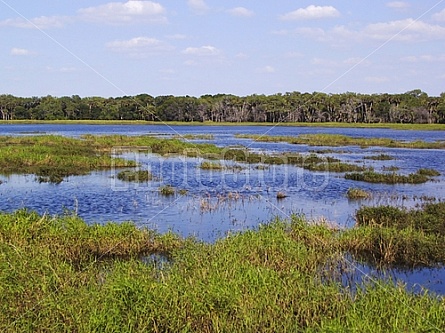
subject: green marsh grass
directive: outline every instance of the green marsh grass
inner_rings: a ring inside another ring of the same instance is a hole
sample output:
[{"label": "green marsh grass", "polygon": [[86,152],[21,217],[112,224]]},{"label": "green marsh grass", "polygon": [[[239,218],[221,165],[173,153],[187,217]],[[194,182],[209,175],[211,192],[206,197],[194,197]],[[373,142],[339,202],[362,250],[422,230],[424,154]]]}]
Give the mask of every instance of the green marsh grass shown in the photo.
[{"label": "green marsh grass", "polygon": [[34,174],[38,176],[40,181],[49,181],[57,183],[63,180],[64,177],[71,175],[83,175],[95,170],[109,169],[112,167],[136,166],[133,161],[128,161],[118,158],[113,158],[108,154],[90,145],[87,141],[52,135],[46,136],[20,137],[0,137],[0,173],[7,174],[17,173],[22,174]]},{"label": "green marsh grass", "polygon": [[[414,295],[398,285],[387,282],[364,283],[353,292],[335,279],[342,274],[337,263],[342,261],[343,253],[339,232],[324,224],[310,224],[304,218],[296,216],[287,221],[274,220],[255,229],[233,234],[210,244],[191,239],[182,239],[170,233],[160,235],[146,229],[138,229],[132,223],[97,225],[88,225],[76,216],[49,217],[22,210],[11,214],[0,214],[0,290],[2,297],[0,304],[0,331],[5,332],[247,332],[321,332],[368,331],[377,332],[432,331],[445,327],[445,311],[443,299],[427,293]],[[168,260],[164,266],[140,258],[151,254],[164,254]]]},{"label": "green marsh grass", "polygon": [[118,173],[117,176],[118,179],[123,181],[134,182],[147,182],[153,180],[153,176],[150,171],[146,170],[125,170]]},{"label": "green marsh grass", "polygon": [[391,156],[383,153],[378,155],[365,156],[364,159],[371,160],[381,160],[384,161],[391,160],[395,159]]},{"label": "green marsh grass", "polygon": [[442,175],[440,173],[440,172],[434,169],[426,168],[422,168],[417,171],[418,174],[433,177]]},{"label": "green marsh grass", "polygon": [[337,134],[304,134],[297,136],[274,136],[251,134],[237,134],[236,137],[243,138],[252,139],[256,141],[269,142],[287,142],[293,144],[302,144],[312,146],[328,146],[332,147],[351,146],[369,147],[376,146],[382,147],[401,148],[424,149],[445,149],[445,141],[428,142],[424,141],[415,141],[411,142],[399,141],[387,138],[372,138],[354,137]]},{"label": "green marsh grass", "polygon": [[158,190],[161,195],[166,196],[171,196],[175,194],[176,192],[176,190],[173,186],[169,185],[162,185],[164,186],[160,186]]},{"label": "green marsh grass", "polygon": [[225,169],[225,166],[219,162],[211,161],[203,161],[200,165],[199,167],[202,169],[207,170],[221,170]]},{"label": "green marsh grass", "polygon": [[361,207],[356,214],[357,227],[348,232],[343,240],[348,251],[367,261],[379,266],[392,266],[405,268],[424,267],[432,267],[445,263],[445,203],[427,203],[420,209],[408,210],[390,206],[370,207]]},{"label": "green marsh grass", "polygon": [[366,199],[371,197],[371,193],[365,190],[358,188],[349,188],[347,192],[347,195],[348,199],[355,200],[362,199]]},{"label": "green marsh grass", "polygon": [[[289,164],[299,166],[310,170],[338,172],[353,171],[363,171],[360,167],[339,162],[339,160],[330,157],[322,159],[315,154],[307,155],[288,153],[269,155],[251,152],[243,148],[220,148],[213,144],[185,142],[177,139],[165,139],[148,136],[134,136],[114,135],[102,136],[84,135],[79,139],[50,135],[44,136],[16,137],[0,137],[0,171],[4,174],[35,174],[39,182],[47,182],[60,183],[66,176],[87,174],[91,171],[125,167],[136,167],[136,162],[119,158],[112,157],[112,154],[118,154],[124,151],[136,150],[159,154],[164,156],[177,155],[184,155],[190,157],[202,157],[264,165],[282,165]],[[236,164],[229,169],[238,170],[244,168]],[[139,174],[137,178],[142,180],[143,176]],[[126,172],[126,176],[136,178],[130,175]],[[218,164],[212,162],[212,167]]]},{"label": "green marsh grass", "polygon": [[399,184],[419,184],[424,183],[430,180],[430,177],[426,176],[426,175],[419,172],[413,173],[408,175],[404,175],[398,174],[394,172],[388,173],[380,173],[373,171],[366,171],[362,173],[354,172],[356,173],[346,173],[344,177],[349,180],[360,181],[371,183]]}]

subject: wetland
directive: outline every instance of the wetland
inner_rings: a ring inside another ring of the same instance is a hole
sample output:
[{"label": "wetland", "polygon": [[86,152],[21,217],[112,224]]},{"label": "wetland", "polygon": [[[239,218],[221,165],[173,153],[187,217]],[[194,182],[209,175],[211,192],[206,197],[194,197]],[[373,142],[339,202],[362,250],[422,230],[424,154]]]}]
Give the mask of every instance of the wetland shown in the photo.
[{"label": "wetland", "polygon": [[[110,331],[130,327],[135,331],[283,331],[340,331],[344,329],[384,331],[441,331],[445,326],[443,270],[445,235],[445,161],[442,131],[402,131],[378,128],[344,128],[241,126],[198,126],[50,124],[0,124],[0,206],[1,274],[4,316],[0,323],[1,330]],[[301,137],[305,140],[298,142],[287,139]]]}]

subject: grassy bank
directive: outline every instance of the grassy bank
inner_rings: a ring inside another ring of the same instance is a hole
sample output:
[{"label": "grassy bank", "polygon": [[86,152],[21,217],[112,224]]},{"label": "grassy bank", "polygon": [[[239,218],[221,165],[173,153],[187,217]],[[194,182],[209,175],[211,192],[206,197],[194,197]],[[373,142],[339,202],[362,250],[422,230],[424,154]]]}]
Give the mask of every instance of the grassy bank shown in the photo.
[{"label": "grassy bank", "polygon": [[275,126],[312,127],[341,128],[383,128],[399,130],[445,130],[445,124],[410,124],[388,123],[349,123],[327,122],[314,123],[296,122],[277,123],[253,122],[213,122],[209,121],[203,122],[186,122],[170,121],[166,122],[156,121],[126,120],[53,120],[49,121],[37,120],[9,120],[7,121],[0,121],[0,124],[81,124],[104,125],[156,125],[179,126],[269,126],[267,127]]},{"label": "grassy bank", "polygon": [[395,285],[383,282],[364,283],[356,292],[342,286],[338,279],[342,276],[347,263],[342,250],[348,242],[365,242],[348,234],[339,238],[339,231],[324,224],[311,224],[297,216],[288,221],[274,221],[255,230],[243,232],[209,244],[190,239],[182,239],[172,234],[159,235],[149,230],[135,228],[131,223],[99,225],[87,225],[80,219],[72,216],[58,217],[40,216],[31,212],[19,211],[14,214],[0,214],[0,291],[2,298],[0,305],[0,331],[5,332],[121,332],[335,332],[402,332],[441,331],[445,326],[444,300],[426,294],[414,295]]}]

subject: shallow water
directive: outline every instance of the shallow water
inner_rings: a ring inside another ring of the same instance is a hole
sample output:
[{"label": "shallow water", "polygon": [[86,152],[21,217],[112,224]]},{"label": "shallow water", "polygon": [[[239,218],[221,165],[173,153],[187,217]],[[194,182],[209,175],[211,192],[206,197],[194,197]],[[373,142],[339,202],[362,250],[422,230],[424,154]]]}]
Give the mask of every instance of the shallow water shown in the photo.
[{"label": "shallow water", "polygon": [[[57,214],[68,212],[77,214],[89,223],[130,220],[141,226],[146,226],[162,232],[170,230],[184,236],[193,235],[200,239],[212,242],[227,234],[255,227],[276,217],[288,217],[292,214],[303,214],[310,219],[324,219],[341,227],[351,227],[354,223],[354,213],[362,205],[393,205],[411,207],[422,203],[426,197],[445,200],[445,156],[442,150],[396,149],[378,147],[365,149],[358,147],[338,147],[328,154],[321,155],[336,157],[343,161],[373,167],[378,171],[390,166],[400,167],[398,172],[406,174],[416,171],[420,168],[434,168],[443,174],[431,182],[418,185],[393,185],[361,183],[344,179],[341,174],[325,172],[312,172],[293,166],[271,166],[263,170],[247,165],[237,171],[202,170],[198,167],[202,159],[173,156],[167,158],[145,153],[129,152],[121,156],[140,162],[141,168],[150,170],[159,180],[143,184],[121,182],[116,177],[118,170],[95,172],[89,175],[69,177],[59,184],[37,183],[33,175],[0,176],[0,210],[11,211],[25,207],[42,213]],[[421,140],[432,141],[445,139],[445,131],[402,131],[382,129],[240,126],[229,127],[221,126],[111,125],[55,125],[51,124],[21,125],[4,125],[0,126],[0,135],[20,135],[53,134],[78,137],[84,134],[103,135],[113,134],[132,135],[160,135],[213,134],[214,140],[193,140],[193,142],[210,142],[221,146],[244,145],[256,151],[308,153],[328,148],[282,143],[267,143],[235,138],[234,134],[295,135],[309,133],[329,133],[365,137],[383,137],[408,141]],[[410,273],[396,273],[411,285],[421,282],[432,290],[445,294],[440,281],[445,274],[442,270],[424,270]],[[373,193],[373,199],[362,201],[350,201],[345,197],[349,187],[360,187]],[[159,194],[158,187],[166,184],[186,190],[188,194],[165,197]],[[395,160],[385,161],[364,160],[363,157],[382,153],[392,156]],[[279,200],[276,196],[279,191],[285,192],[286,198]]]}]

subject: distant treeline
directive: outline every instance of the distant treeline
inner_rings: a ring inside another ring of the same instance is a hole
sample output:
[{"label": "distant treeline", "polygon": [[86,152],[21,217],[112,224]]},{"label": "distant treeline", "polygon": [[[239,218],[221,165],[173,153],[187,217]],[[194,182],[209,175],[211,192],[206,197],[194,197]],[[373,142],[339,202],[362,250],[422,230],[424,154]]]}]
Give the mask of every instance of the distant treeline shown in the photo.
[{"label": "distant treeline", "polygon": [[10,95],[0,95],[0,112],[3,120],[130,120],[200,122],[208,121],[219,122],[340,122],[349,123],[445,123],[445,92],[438,97],[432,97],[420,90],[413,90],[402,94],[359,94],[350,92],[338,94],[292,92],[283,94],[265,95],[253,95],[241,97],[227,94],[205,95],[200,97],[184,96],[162,96],[154,97],[147,94],[109,98],[69,96],[57,97],[52,96],[38,97],[17,97]]}]

